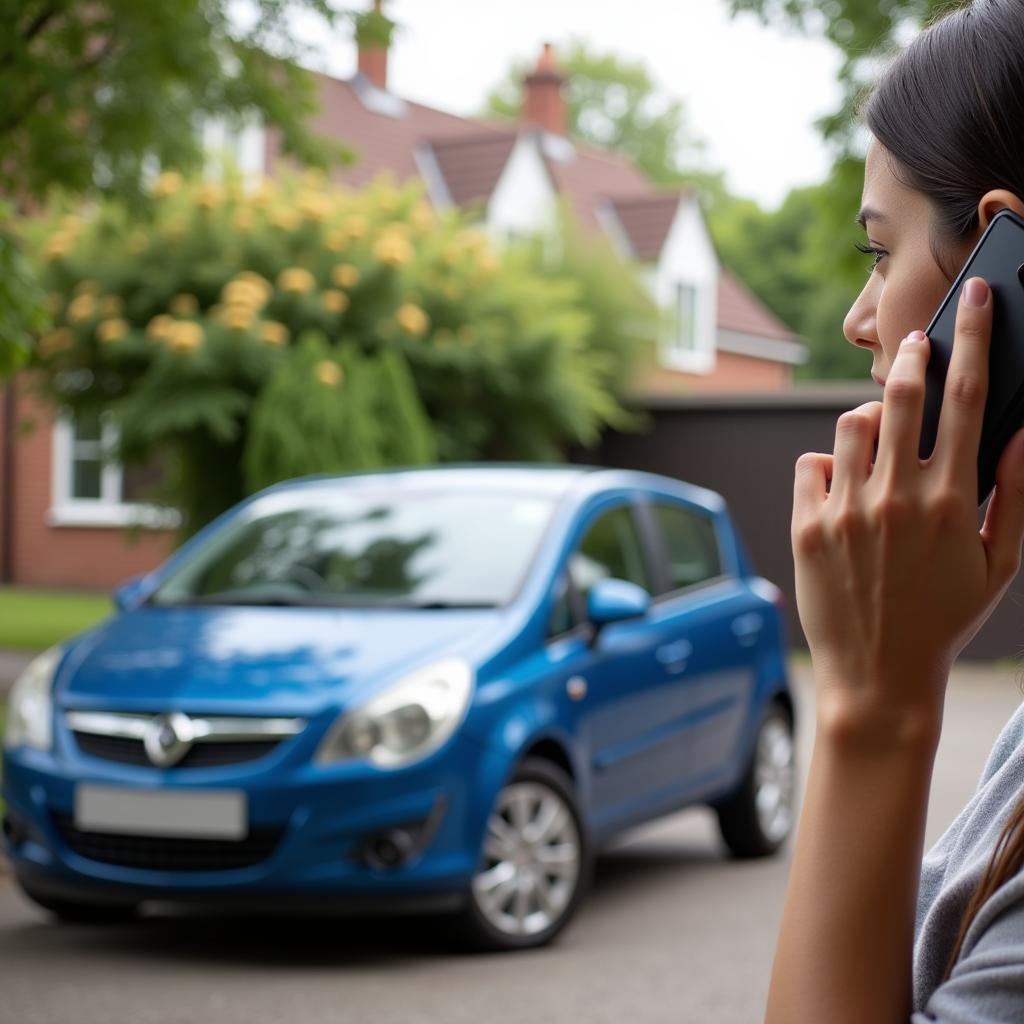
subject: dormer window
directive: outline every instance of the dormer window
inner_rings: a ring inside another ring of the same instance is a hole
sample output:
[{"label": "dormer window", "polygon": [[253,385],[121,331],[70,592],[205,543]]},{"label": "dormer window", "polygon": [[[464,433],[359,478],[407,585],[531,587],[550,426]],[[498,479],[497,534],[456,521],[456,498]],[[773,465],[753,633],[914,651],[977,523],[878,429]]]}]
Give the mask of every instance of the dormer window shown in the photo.
[{"label": "dormer window", "polygon": [[697,333],[696,316],[697,290],[694,285],[684,282],[677,282],[675,288],[675,296],[676,342],[675,347],[681,352],[694,352],[697,347]]}]

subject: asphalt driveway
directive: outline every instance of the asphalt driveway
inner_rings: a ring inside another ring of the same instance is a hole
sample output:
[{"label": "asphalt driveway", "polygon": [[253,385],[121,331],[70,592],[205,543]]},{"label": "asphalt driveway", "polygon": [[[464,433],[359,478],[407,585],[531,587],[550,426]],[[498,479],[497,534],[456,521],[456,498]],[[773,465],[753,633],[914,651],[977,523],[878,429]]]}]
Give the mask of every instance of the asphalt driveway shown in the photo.
[{"label": "asphalt driveway", "polygon": [[[574,923],[551,949],[519,954],[466,956],[447,949],[434,921],[423,920],[360,921],[152,916],[134,926],[106,928],[57,926],[26,903],[7,880],[0,877],[0,1018],[21,1024],[229,1024],[328,1024],[463,1024],[496,1024],[577,1020],[593,1024],[750,1024],[761,1019],[788,869],[788,853],[766,861],[740,863],[726,860],[710,813],[696,808],[629,834],[600,859],[594,888]],[[1014,670],[960,667],[952,679],[929,814],[928,841],[934,841],[972,792],[993,739],[1022,698]],[[797,665],[793,674],[801,713],[800,749],[805,770],[813,737],[813,694],[808,669]]]}]

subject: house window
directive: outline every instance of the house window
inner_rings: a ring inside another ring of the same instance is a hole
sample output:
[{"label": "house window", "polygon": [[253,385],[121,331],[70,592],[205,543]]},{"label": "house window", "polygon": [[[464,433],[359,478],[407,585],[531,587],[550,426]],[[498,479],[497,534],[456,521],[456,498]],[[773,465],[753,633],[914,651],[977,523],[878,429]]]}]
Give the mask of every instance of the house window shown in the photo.
[{"label": "house window", "polygon": [[111,456],[117,445],[117,428],[110,418],[99,414],[78,414],[63,413],[54,424],[52,498],[48,519],[52,526],[111,526],[138,525],[159,527],[179,525],[180,517],[176,511],[147,503],[146,494],[160,476],[149,470],[124,470]]},{"label": "house window", "polygon": [[707,374],[714,370],[715,358],[713,339],[708,336],[704,322],[707,311],[705,304],[706,296],[704,287],[687,281],[673,281],[662,294],[668,313],[668,322],[660,347],[660,361],[667,367],[686,372]]},{"label": "house window", "polygon": [[690,284],[678,282],[675,289],[675,305],[676,327],[677,334],[676,343],[678,350],[685,352],[692,352],[696,350],[696,288]]},{"label": "house window", "polygon": [[206,157],[207,173],[215,177],[221,176],[225,162],[239,172],[245,182],[258,181],[264,173],[265,167],[264,151],[265,133],[261,122],[254,115],[239,119],[231,119],[220,117],[206,117],[197,122],[197,132]]}]

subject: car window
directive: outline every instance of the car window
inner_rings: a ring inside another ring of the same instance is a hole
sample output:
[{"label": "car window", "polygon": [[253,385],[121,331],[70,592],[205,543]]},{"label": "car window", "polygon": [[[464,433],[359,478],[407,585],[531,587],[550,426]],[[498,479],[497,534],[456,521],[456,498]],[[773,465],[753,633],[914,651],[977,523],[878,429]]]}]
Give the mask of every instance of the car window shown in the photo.
[{"label": "car window", "polygon": [[399,487],[375,489],[355,487],[328,492],[300,490],[267,495],[225,526],[172,573],[150,599],[155,604],[222,603],[440,607],[498,605],[511,600],[528,569],[555,506],[552,498],[543,495],[465,490],[445,491]]},{"label": "car window", "polygon": [[678,505],[654,504],[653,509],[655,520],[661,533],[666,561],[665,569],[670,590],[681,589],[721,575],[721,562],[714,524],[710,517]]},{"label": "car window", "polygon": [[627,506],[621,506],[601,515],[589,528],[569,562],[569,571],[574,585],[585,600],[592,586],[600,579],[611,577],[636,583],[650,593],[652,589],[652,582],[644,559],[643,550],[633,515]]},{"label": "car window", "polygon": [[570,631],[579,624],[571,596],[567,577],[563,574],[556,583],[553,590],[551,612],[548,624],[547,634],[550,639]]}]

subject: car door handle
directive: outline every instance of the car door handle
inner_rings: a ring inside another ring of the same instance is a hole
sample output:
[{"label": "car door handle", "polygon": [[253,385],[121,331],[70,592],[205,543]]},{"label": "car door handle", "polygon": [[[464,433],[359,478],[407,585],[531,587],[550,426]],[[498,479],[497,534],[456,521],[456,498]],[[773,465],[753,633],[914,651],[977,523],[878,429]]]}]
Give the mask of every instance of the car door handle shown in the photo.
[{"label": "car door handle", "polygon": [[656,653],[657,660],[670,672],[682,671],[692,651],[692,644],[684,639],[658,647]]},{"label": "car door handle", "polygon": [[764,620],[760,614],[754,612],[740,616],[733,620],[731,628],[741,645],[750,646],[754,644],[764,624]]}]

